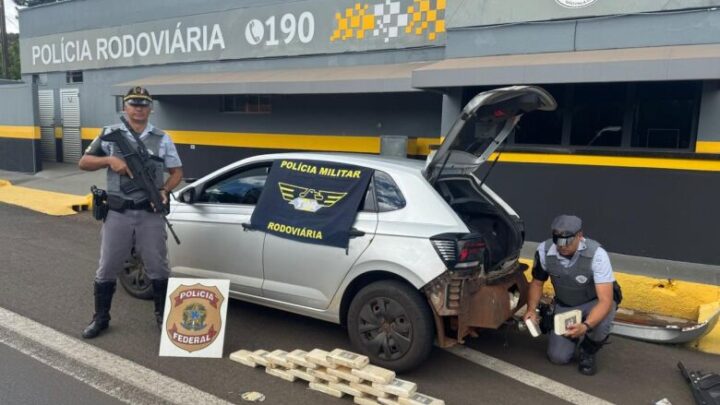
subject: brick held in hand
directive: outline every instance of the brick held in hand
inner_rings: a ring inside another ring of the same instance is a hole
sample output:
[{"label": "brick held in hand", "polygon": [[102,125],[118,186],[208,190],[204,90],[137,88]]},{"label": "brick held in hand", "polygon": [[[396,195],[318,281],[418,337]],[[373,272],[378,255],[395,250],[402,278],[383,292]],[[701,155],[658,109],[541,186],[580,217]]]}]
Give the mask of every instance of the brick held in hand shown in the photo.
[{"label": "brick held in hand", "polygon": [[347,367],[341,366],[336,367],[338,368],[332,369],[327,369],[326,372],[331,375],[335,376],[347,381],[359,383],[363,381],[361,378],[351,373],[351,369]]},{"label": "brick held in hand", "polygon": [[363,405],[381,405],[377,400],[376,402],[376,398],[370,396],[367,396],[363,397],[354,397],[352,401],[356,404]]},{"label": "brick held in hand", "polygon": [[328,359],[331,363],[346,367],[353,369],[357,369],[362,368],[369,364],[369,357],[341,349],[335,349],[328,354]]},{"label": "brick held in hand", "polygon": [[238,350],[238,351],[231,353],[229,357],[231,361],[235,361],[247,366],[252,367],[256,367],[257,363],[252,359],[252,352],[245,350]]},{"label": "brick held in hand", "polygon": [[309,382],[316,382],[318,379],[314,376],[313,376],[309,373],[308,373],[307,369],[299,368],[293,368],[295,369],[290,369],[289,368],[288,373],[294,376],[299,379]]},{"label": "brick held in hand", "polygon": [[266,357],[270,353],[265,350],[259,349],[261,350],[257,350],[252,353],[251,357],[255,363],[264,367],[268,367],[268,361]]},{"label": "brick held in hand", "polygon": [[308,369],[308,373],[312,376],[324,381],[336,382],[340,381],[339,377],[335,376],[332,375],[328,373],[326,368],[322,367],[318,367],[320,368],[312,369]]},{"label": "brick held in hand", "polygon": [[431,397],[427,395],[419,393],[415,393],[409,398],[399,398],[400,405],[445,405],[445,401],[435,398]]},{"label": "brick held in hand", "polygon": [[279,368],[271,368],[269,367],[265,369],[266,373],[273,376],[278,377],[282,379],[287,381],[294,382],[296,377],[288,372],[287,370],[283,370]]},{"label": "brick held in hand", "polygon": [[348,383],[342,382],[335,383],[329,381],[328,386],[332,388],[354,397],[359,396],[364,396],[363,392],[351,387]]},{"label": "brick held in hand", "polygon": [[308,368],[314,368],[318,367],[318,365],[307,360],[306,355],[307,357],[308,352],[298,349],[287,354],[287,360],[298,366]]},{"label": "brick held in hand", "polygon": [[314,349],[306,355],[306,360],[319,366],[327,368],[335,368],[336,366],[335,364],[330,362],[327,358],[329,352],[319,349]]},{"label": "brick held in hand", "polygon": [[337,398],[341,398],[344,394],[340,391],[330,388],[327,384],[315,382],[309,382],[309,388],[332,396]]},{"label": "brick held in hand", "polygon": [[395,379],[388,384],[382,384],[373,382],[372,386],[390,394],[396,395],[400,397],[409,397],[415,393],[417,389],[417,384],[412,382],[395,378]]},{"label": "brick held in hand", "polygon": [[352,383],[352,382],[348,384],[353,388],[354,388],[366,394],[376,397],[388,397],[388,394],[384,392],[373,387],[369,382],[359,383]]},{"label": "brick held in hand", "polygon": [[287,357],[288,352],[281,350],[275,350],[269,353],[266,357],[269,363],[269,367],[281,367],[287,369],[293,368],[296,366],[288,360]]},{"label": "brick held in hand", "polygon": [[350,372],[355,375],[361,378],[369,381],[383,384],[387,384],[391,382],[395,377],[395,372],[387,369],[372,365],[368,365],[360,369],[354,369]]}]

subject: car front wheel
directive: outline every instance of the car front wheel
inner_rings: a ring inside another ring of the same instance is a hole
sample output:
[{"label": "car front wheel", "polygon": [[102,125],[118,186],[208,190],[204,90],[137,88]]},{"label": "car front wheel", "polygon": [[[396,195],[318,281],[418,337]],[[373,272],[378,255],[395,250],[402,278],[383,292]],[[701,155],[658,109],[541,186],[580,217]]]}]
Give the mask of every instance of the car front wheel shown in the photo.
[{"label": "car front wheel", "polygon": [[422,363],[430,354],[434,337],[434,324],[428,304],[418,291],[407,284],[394,280],[374,282],[362,288],[352,300],[348,313],[347,324],[349,337],[354,346],[371,359],[371,363],[400,372],[412,369]]}]

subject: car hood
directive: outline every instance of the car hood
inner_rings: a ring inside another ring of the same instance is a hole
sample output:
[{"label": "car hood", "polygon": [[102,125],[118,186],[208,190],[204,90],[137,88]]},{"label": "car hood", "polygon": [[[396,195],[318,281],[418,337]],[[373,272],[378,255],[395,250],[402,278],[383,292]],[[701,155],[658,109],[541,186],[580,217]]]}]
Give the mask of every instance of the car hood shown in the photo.
[{"label": "car hood", "polygon": [[444,172],[474,172],[504,141],[508,137],[523,114],[536,110],[551,111],[556,109],[557,103],[549,93],[540,87],[532,86],[511,86],[483,92],[478,94],[467,103],[445,137],[440,147],[428,156],[427,163],[423,173],[432,185]]}]

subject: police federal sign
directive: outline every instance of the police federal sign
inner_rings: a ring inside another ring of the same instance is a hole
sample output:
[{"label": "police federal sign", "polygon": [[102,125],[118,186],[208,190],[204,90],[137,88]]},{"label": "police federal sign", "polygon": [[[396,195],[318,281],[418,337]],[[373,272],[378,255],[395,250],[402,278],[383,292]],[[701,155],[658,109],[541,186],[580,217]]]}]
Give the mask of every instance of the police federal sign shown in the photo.
[{"label": "police federal sign", "polygon": [[160,356],[187,357],[203,357],[218,358],[222,357],[229,290],[229,280],[174,278],[169,278],[160,347]]},{"label": "police federal sign", "polygon": [[280,237],[307,243],[319,244],[344,248],[348,247],[350,230],[355,220],[360,204],[365,196],[372,173],[370,169],[356,166],[323,161],[282,159],[274,162],[267,179],[261,196],[251,218],[251,225],[253,229],[270,233]]}]

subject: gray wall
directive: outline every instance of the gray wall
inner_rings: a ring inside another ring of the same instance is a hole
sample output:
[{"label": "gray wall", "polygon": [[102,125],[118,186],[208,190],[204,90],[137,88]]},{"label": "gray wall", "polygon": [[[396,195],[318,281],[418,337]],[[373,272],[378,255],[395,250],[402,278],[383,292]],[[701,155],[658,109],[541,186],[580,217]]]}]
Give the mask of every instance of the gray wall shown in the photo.
[{"label": "gray wall", "polygon": [[706,81],[703,86],[702,100],[699,118],[698,134],[697,141],[720,141],[720,81]]},{"label": "gray wall", "polygon": [[668,13],[622,16],[609,17],[596,19],[559,21],[544,23],[524,23],[491,27],[453,30],[448,32],[446,51],[446,58],[452,58],[523,53],[562,52],[588,50],[688,44],[718,43],[720,36],[720,8],[711,11],[707,10],[677,13]]},{"label": "gray wall", "polygon": [[[26,126],[31,127],[35,125],[36,110],[32,93],[32,85],[28,83],[18,83],[0,85],[0,126]],[[0,137],[0,169],[5,170],[27,172],[35,172],[40,169],[39,152],[39,140],[29,139],[20,139]]]}]

